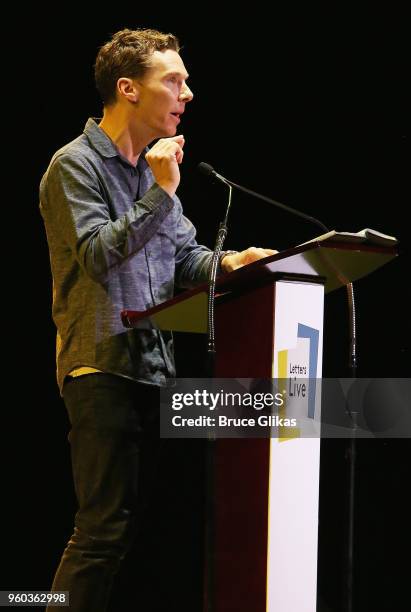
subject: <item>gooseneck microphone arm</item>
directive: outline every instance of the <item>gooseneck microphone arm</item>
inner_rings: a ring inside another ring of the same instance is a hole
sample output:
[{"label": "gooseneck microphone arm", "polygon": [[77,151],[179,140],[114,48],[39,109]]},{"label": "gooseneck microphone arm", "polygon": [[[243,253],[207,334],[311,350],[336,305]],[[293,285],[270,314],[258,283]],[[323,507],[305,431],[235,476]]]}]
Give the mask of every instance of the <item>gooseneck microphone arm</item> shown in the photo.
[{"label": "gooseneck microphone arm", "polygon": [[204,174],[227,185],[230,185],[243,192],[254,197],[283,210],[289,213],[297,216],[315,224],[326,232],[330,231],[328,227],[319,220],[314,217],[300,211],[270,198],[233,182],[219,174],[207,163],[202,162],[198,165],[198,169]]},{"label": "gooseneck microphone arm", "polygon": [[229,193],[228,202],[224,219],[220,224],[216,240],[209,270],[209,278],[208,305],[207,309],[208,317],[208,339],[207,343],[208,361],[208,368],[211,378],[214,372],[215,358],[216,351],[215,346],[215,329],[214,312],[215,290],[216,280],[222,249],[228,230],[227,224],[229,212],[231,207],[232,195],[232,187],[227,183]]}]

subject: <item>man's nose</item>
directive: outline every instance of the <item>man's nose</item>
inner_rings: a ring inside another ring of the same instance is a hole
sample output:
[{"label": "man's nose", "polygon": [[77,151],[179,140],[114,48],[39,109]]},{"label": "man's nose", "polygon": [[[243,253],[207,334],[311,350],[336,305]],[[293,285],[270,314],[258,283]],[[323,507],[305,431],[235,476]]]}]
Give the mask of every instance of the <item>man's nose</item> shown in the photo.
[{"label": "man's nose", "polygon": [[182,101],[186,102],[190,102],[193,98],[193,93],[190,89],[186,84],[184,84],[181,90],[179,98]]}]

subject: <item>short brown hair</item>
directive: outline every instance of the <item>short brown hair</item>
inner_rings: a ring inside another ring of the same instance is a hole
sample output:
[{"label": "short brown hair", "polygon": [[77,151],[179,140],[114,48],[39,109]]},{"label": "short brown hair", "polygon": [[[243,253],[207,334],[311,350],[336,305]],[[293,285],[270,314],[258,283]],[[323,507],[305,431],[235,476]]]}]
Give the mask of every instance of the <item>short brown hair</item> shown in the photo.
[{"label": "short brown hair", "polygon": [[112,36],[111,40],[101,47],[98,53],[94,67],[96,85],[105,106],[115,103],[116,99],[116,85],[119,78],[123,77],[134,78],[143,76],[149,67],[152,53],[156,50],[160,51],[171,49],[179,52],[180,48],[178,39],[173,34],[165,34],[153,29],[139,29],[135,30],[123,29]]}]

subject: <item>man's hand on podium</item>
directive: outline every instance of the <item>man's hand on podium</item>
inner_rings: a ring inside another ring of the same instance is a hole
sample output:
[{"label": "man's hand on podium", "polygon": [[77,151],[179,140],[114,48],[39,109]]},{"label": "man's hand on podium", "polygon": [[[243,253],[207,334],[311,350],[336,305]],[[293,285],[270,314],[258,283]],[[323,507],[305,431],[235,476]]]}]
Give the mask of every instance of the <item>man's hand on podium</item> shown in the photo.
[{"label": "man's hand on podium", "polygon": [[269,256],[275,255],[279,251],[270,249],[253,247],[250,247],[243,251],[235,253],[231,253],[224,256],[221,261],[221,266],[224,272],[230,272],[253,262]]}]

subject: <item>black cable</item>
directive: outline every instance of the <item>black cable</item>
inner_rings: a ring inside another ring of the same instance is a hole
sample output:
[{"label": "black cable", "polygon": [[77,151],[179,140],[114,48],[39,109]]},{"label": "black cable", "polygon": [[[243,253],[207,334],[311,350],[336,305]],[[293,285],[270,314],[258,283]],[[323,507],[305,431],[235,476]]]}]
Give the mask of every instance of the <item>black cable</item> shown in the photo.
[{"label": "black cable", "polygon": [[[348,487],[347,530],[346,555],[345,598],[345,612],[352,612],[353,608],[354,592],[354,529],[355,507],[355,481],[356,459],[356,436],[358,412],[351,410],[349,405],[347,405],[347,411],[351,421],[351,435],[346,454],[348,465]],[[350,341],[349,370],[350,369],[350,378],[356,378],[357,368],[356,339],[356,314],[353,284],[350,283],[346,286],[347,290],[349,313]]]}]

